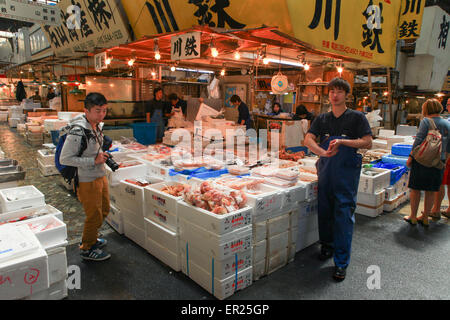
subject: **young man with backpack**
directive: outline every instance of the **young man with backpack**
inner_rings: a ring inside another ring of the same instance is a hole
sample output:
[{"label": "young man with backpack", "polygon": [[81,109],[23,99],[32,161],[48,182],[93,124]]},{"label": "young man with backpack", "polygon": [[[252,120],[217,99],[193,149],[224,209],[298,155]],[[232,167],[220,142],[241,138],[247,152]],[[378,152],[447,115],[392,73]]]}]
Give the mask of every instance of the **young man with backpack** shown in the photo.
[{"label": "young man with backpack", "polygon": [[101,261],[110,258],[110,255],[101,249],[106,245],[106,239],[98,239],[98,232],[105,218],[108,214],[110,209],[108,183],[104,166],[104,164],[108,158],[107,153],[103,152],[104,137],[102,132],[103,120],[106,115],[107,109],[107,100],[101,93],[90,93],[86,96],[85,103],[85,114],[78,116],[71,120],[68,126],[68,132],[65,137],[59,158],[59,163],[67,168],[76,167],[75,171],[76,175],[74,180],[75,186],[78,181],[77,196],[83,206],[86,216],[80,249],[81,259],[88,260]]}]

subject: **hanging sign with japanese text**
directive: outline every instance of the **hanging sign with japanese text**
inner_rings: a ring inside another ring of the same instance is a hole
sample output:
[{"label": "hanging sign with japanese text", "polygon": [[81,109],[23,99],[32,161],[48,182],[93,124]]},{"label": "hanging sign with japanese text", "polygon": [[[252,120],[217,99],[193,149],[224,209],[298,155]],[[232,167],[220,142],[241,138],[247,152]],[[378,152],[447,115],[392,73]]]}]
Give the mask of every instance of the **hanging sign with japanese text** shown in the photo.
[{"label": "hanging sign with japanese text", "polygon": [[286,2],[277,0],[266,0],[262,1],[258,0],[202,0],[122,0],[122,4],[128,17],[129,21],[137,40],[141,39],[144,36],[148,36],[184,30],[188,29],[195,25],[206,25],[211,27],[215,27],[229,29],[239,29],[261,27],[263,24],[267,26],[277,26],[281,32],[292,34]]},{"label": "hanging sign with japanese text", "polygon": [[106,52],[102,52],[100,53],[95,55],[94,58],[94,63],[95,69],[96,71],[100,71],[107,68],[106,60],[107,58],[107,54]]},{"label": "hanging sign with japanese text", "polygon": [[401,1],[382,0],[286,0],[288,6],[295,37],[310,44],[323,51],[330,52],[348,57],[371,62],[385,66],[394,67],[395,63],[396,51],[397,29]]},{"label": "hanging sign with japanese text", "polygon": [[88,52],[93,52],[95,48],[106,48],[125,43],[130,40],[126,25],[120,14],[120,10],[114,0],[62,0],[58,4],[61,20],[61,24],[57,27],[43,26],[47,37],[54,51],[57,56],[71,56]]},{"label": "hanging sign with japanese text", "polygon": [[201,58],[200,57],[201,32],[195,32],[193,33],[188,33],[175,36],[171,37],[171,60],[181,60]]},{"label": "hanging sign with japanese text", "polygon": [[0,17],[9,19],[29,22],[42,24],[56,26],[60,24],[60,20],[59,11],[57,7],[35,2],[33,2],[26,0],[0,0]]},{"label": "hanging sign with japanese text", "polygon": [[414,39],[419,37],[422,23],[422,19],[426,0],[402,0],[402,4],[400,13],[398,37],[399,40],[410,39]]}]

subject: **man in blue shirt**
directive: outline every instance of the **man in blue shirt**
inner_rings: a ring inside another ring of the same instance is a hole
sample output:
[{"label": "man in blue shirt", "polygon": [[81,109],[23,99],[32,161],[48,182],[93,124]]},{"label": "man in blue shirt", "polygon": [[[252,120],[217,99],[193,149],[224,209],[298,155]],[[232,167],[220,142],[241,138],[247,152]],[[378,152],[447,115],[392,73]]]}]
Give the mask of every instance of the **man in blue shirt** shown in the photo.
[{"label": "man in blue shirt", "polygon": [[[342,78],[335,78],[328,83],[329,95],[332,111],[318,116],[313,122],[305,138],[305,145],[314,153],[320,157],[317,163],[318,180],[318,205],[319,237],[321,244],[321,252],[319,258],[324,261],[334,255],[335,269],[333,277],[336,281],[344,281],[346,274],[346,269],[349,264],[354,221],[354,213],[356,206],[356,200],[362,162],[362,156],[356,152],[360,148],[370,149],[372,144],[372,132],[364,114],[347,108],[345,101],[350,92],[350,84]],[[320,145],[315,141],[320,137]]]},{"label": "man in blue shirt", "polygon": [[241,125],[245,125],[247,130],[251,128],[252,128],[252,123],[248,106],[244,103],[243,103],[238,95],[233,95],[230,99],[230,101],[233,105],[238,107],[239,116],[238,117],[238,124]]}]

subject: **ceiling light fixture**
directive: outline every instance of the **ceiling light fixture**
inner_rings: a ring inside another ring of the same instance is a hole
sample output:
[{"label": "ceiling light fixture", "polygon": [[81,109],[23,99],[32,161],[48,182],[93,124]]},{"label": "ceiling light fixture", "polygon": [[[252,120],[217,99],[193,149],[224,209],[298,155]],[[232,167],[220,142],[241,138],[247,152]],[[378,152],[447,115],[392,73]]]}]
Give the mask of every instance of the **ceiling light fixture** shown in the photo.
[{"label": "ceiling light fixture", "polygon": [[222,69],[220,73],[221,76],[225,76],[225,69]]},{"label": "ceiling light fixture", "polygon": [[155,58],[156,60],[160,60],[161,58],[160,52],[159,50],[158,41],[159,40],[155,39],[154,50],[155,54]]},{"label": "ceiling light fixture", "polygon": [[239,51],[236,51],[234,55],[234,57],[236,60],[240,60],[241,57]]}]

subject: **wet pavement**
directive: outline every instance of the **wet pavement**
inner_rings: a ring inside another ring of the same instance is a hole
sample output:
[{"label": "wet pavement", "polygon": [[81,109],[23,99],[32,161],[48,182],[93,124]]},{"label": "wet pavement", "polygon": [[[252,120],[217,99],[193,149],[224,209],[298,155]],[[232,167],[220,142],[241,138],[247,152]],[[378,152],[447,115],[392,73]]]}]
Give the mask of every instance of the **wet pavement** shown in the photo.
[{"label": "wet pavement", "polygon": [[[42,146],[36,147],[32,147],[26,142],[24,137],[20,135],[15,128],[10,128],[8,124],[0,123],[0,147],[5,154],[5,158],[13,159],[18,161],[20,166],[26,171],[25,179],[19,182],[19,186],[28,185],[33,185],[45,195],[45,202],[53,206],[62,212],[64,217],[64,221],[67,225],[68,239],[69,244],[78,242],[81,238],[84,222],[84,214],[82,206],[76,197],[75,193],[66,189],[62,183],[62,179],[60,175],[56,175],[44,177],[39,170],[37,160],[37,151],[44,148]],[[106,234],[113,231],[105,222],[101,229],[102,234]]]}]

